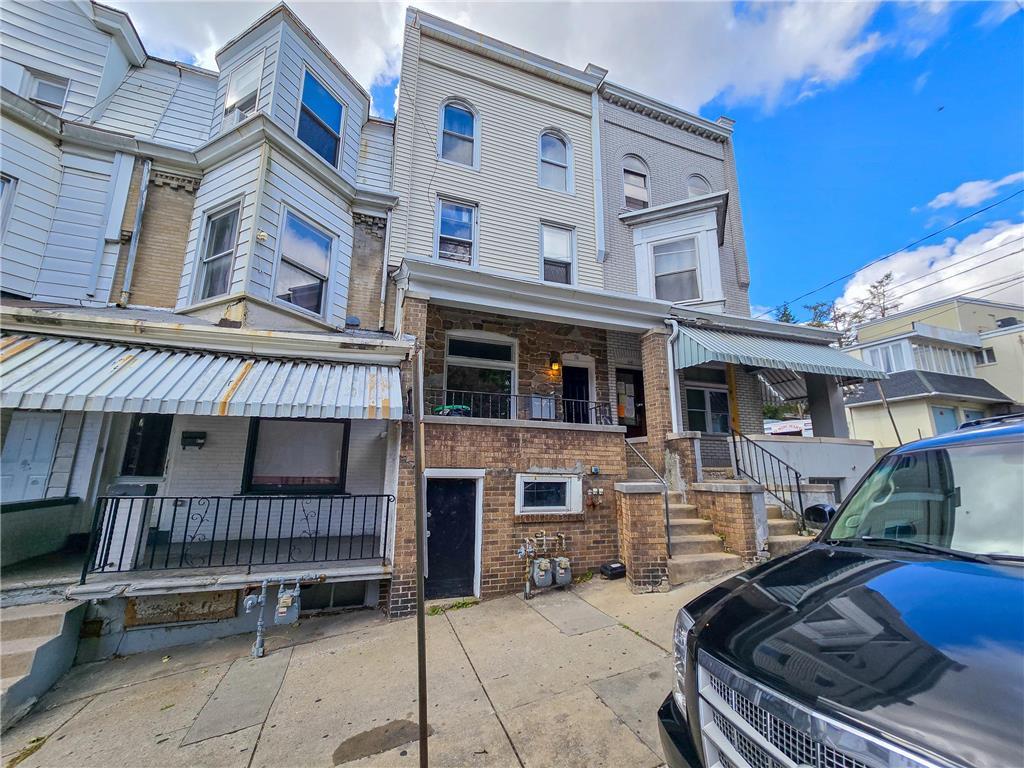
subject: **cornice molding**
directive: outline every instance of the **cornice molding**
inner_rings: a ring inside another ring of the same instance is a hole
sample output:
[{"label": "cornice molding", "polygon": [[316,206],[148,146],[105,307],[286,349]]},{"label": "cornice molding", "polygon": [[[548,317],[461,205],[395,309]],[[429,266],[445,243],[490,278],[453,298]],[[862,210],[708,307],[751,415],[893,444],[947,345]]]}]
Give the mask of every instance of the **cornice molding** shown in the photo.
[{"label": "cornice molding", "polygon": [[600,95],[608,102],[678,128],[721,143],[729,142],[735,121],[724,117],[717,122],[710,121],[648,96],[639,93],[617,84],[605,81],[599,89]]}]

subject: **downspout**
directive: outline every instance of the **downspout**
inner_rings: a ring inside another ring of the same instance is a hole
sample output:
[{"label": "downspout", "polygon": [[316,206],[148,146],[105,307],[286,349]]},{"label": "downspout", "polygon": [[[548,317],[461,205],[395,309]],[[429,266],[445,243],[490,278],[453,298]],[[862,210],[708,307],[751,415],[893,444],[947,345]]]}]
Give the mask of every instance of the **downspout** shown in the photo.
[{"label": "downspout", "polygon": [[129,302],[134,268],[136,261],[142,220],[147,199],[152,162],[150,158],[146,158],[143,164],[136,210],[122,286],[117,304],[121,307],[127,306]]},{"label": "downspout", "polygon": [[384,245],[382,262],[381,283],[379,307],[378,330],[383,331],[385,324],[385,307],[387,287],[389,258],[392,218],[392,210],[388,209],[386,213],[386,227],[384,241]]},{"label": "downspout", "polygon": [[603,193],[602,162],[600,128],[600,97],[598,92],[600,85],[592,93],[591,117],[592,127],[592,158],[594,194],[595,228],[597,256],[598,263],[603,263],[606,258],[605,227]]},{"label": "downspout", "polygon": [[682,428],[679,411],[678,395],[678,382],[677,378],[674,345],[680,331],[678,323],[675,319],[669,318],[665,322],[673,329],[667,341],[668,381],[672,431],[674,433],[682,432]]}]

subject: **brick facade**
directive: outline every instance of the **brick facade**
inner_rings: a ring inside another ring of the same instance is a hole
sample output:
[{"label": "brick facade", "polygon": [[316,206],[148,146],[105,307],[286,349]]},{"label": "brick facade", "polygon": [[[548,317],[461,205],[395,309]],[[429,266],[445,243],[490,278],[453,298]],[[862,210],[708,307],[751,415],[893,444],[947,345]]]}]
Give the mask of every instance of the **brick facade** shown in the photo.
[{"label": "brick facade", "polygon": [[688,490],[688,501],[696,505],[701,516],[712,522],[715,533],[723,538],[727,550],[742,557],[746,561],[752,561],[757,553],[755,518],[755,506],[759,503],[763,517],[764,497],[761,485],[742,483],[723,483],[707,482],[691,484]]},{"label": "brick facade", "polygon": [[641,338],[641,356],[643,368],[648,443],[644,452],[647,458],[658,472],[663,474],[665,465],[664,449],[666,435],[672,432],[672,420],[669,389],[666,384],[668,377],[668,360],[666,346],[668,330],[658,328],[647,332]]},{"label": "brick facade", "polygon": [[626,578],[631,590],[636,593],[668,590],[667,542],[665,531],[664,502],[660,486],[648,492],[628,492],[623,489],[616,489],[616,502],[620,557],[626,568]]},{"label": "brick facade", "polygon": [[347,315],[359,318],[361,329],[377,330],[380,322],[380,297],[386,227],[386,219],[355,213],[353,217],[353,240]]}]

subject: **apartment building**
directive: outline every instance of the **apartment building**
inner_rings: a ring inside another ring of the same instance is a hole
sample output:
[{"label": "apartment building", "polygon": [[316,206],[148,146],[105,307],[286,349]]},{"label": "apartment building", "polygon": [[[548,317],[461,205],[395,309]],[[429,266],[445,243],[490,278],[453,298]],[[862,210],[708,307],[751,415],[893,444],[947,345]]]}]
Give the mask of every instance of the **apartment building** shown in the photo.
[{"label": "apartment building", "polygon": [[891,448],[903,442],[952,431],[965,422],[1024,409],[1024,306],[960,296],[889,315],[857,326],[857,342],[849,352],[890,374],[885,381],[853,387],[845,396],[851,435],[872,441],[878,448]]},{"label": "apartment building", "polygon": [[[376,603],[396,617],[411,611],[415,584],[415,472],[411,418],[421,413],[425,440],[428,597],[496,596],[523,588],[523,539],[534,538],[568,557],[577,574],[622,558],[634,590],[659,589],[725,571],[805,542],[796,535],[802,507],[852,483],[870,462],[871,445],[847,437],[841,386],[886,374],[831,347],[834,333],[752,319],[731,119],[709,121],[611,82],[602,67],[571,68],[411,8],[405,23],[400,105],[394,123],[369,117],[369,95],[286,5],[277,6],[217,51],[217,73],[149,56],[126,15],[96,3],[9,2],[3,16],[3,137],[2,401],[5,576],[28,589],[41,555],[73,569],[46,578],[75,599],[94,599],[89,615],[103,628],[85,644],[84,658],[168,640],[148,622],[216,622],[210,634],[240,631],[240,593],[263,580],[312,574],[321,582],[305,591],[307,608]],[[808,399],[815,439],[761,436],[763,388],[781,397]],[[184,596],[173,621],[145,601],[166,594]],[[424,398],[416,414],[410,394],[418,382]]]}]

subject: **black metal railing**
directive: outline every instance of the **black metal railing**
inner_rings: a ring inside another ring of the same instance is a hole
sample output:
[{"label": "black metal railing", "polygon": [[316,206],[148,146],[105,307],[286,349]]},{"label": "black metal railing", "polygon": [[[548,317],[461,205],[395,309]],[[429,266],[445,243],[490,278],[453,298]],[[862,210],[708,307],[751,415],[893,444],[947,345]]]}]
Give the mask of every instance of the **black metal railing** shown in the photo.
[{"label": "black metal railing", "polygon": [[741,432],[731,429],[733,454],[737,471],[748,478],[763,485],[767,494],[796,515],[802,531],[805,527],[801,487],[802,477],[798,470]]},{"label": "black metal railing", "polygon": [[424,395],[424,412],[428,415],[437,415],[492,419],[514,419],[583,424],[613,425],[611,405],[606,402],[572,399],[555,395],[494,393],[440,389],[426,389]]},{"label": "black metal railing", "polygon": [[254,566],[386,559],[388,529],[396,497],[389,495],[268,495],[264,496],[102,496],[97,501],[81,583],[92,573],[233,567],[245,567],[248,574]]},{"label": "black metal railing", "polygon": [[666,538],[667,554],[668,559],[672,559],[672,546],[671,523],[669,501],[669,495],[670,487],[668,482],[653,466],[643,455],[640,451],[627,440],[625,443],[626,447],[633,452],[654,476],[662,487],[664,522],[664,526]]}]

